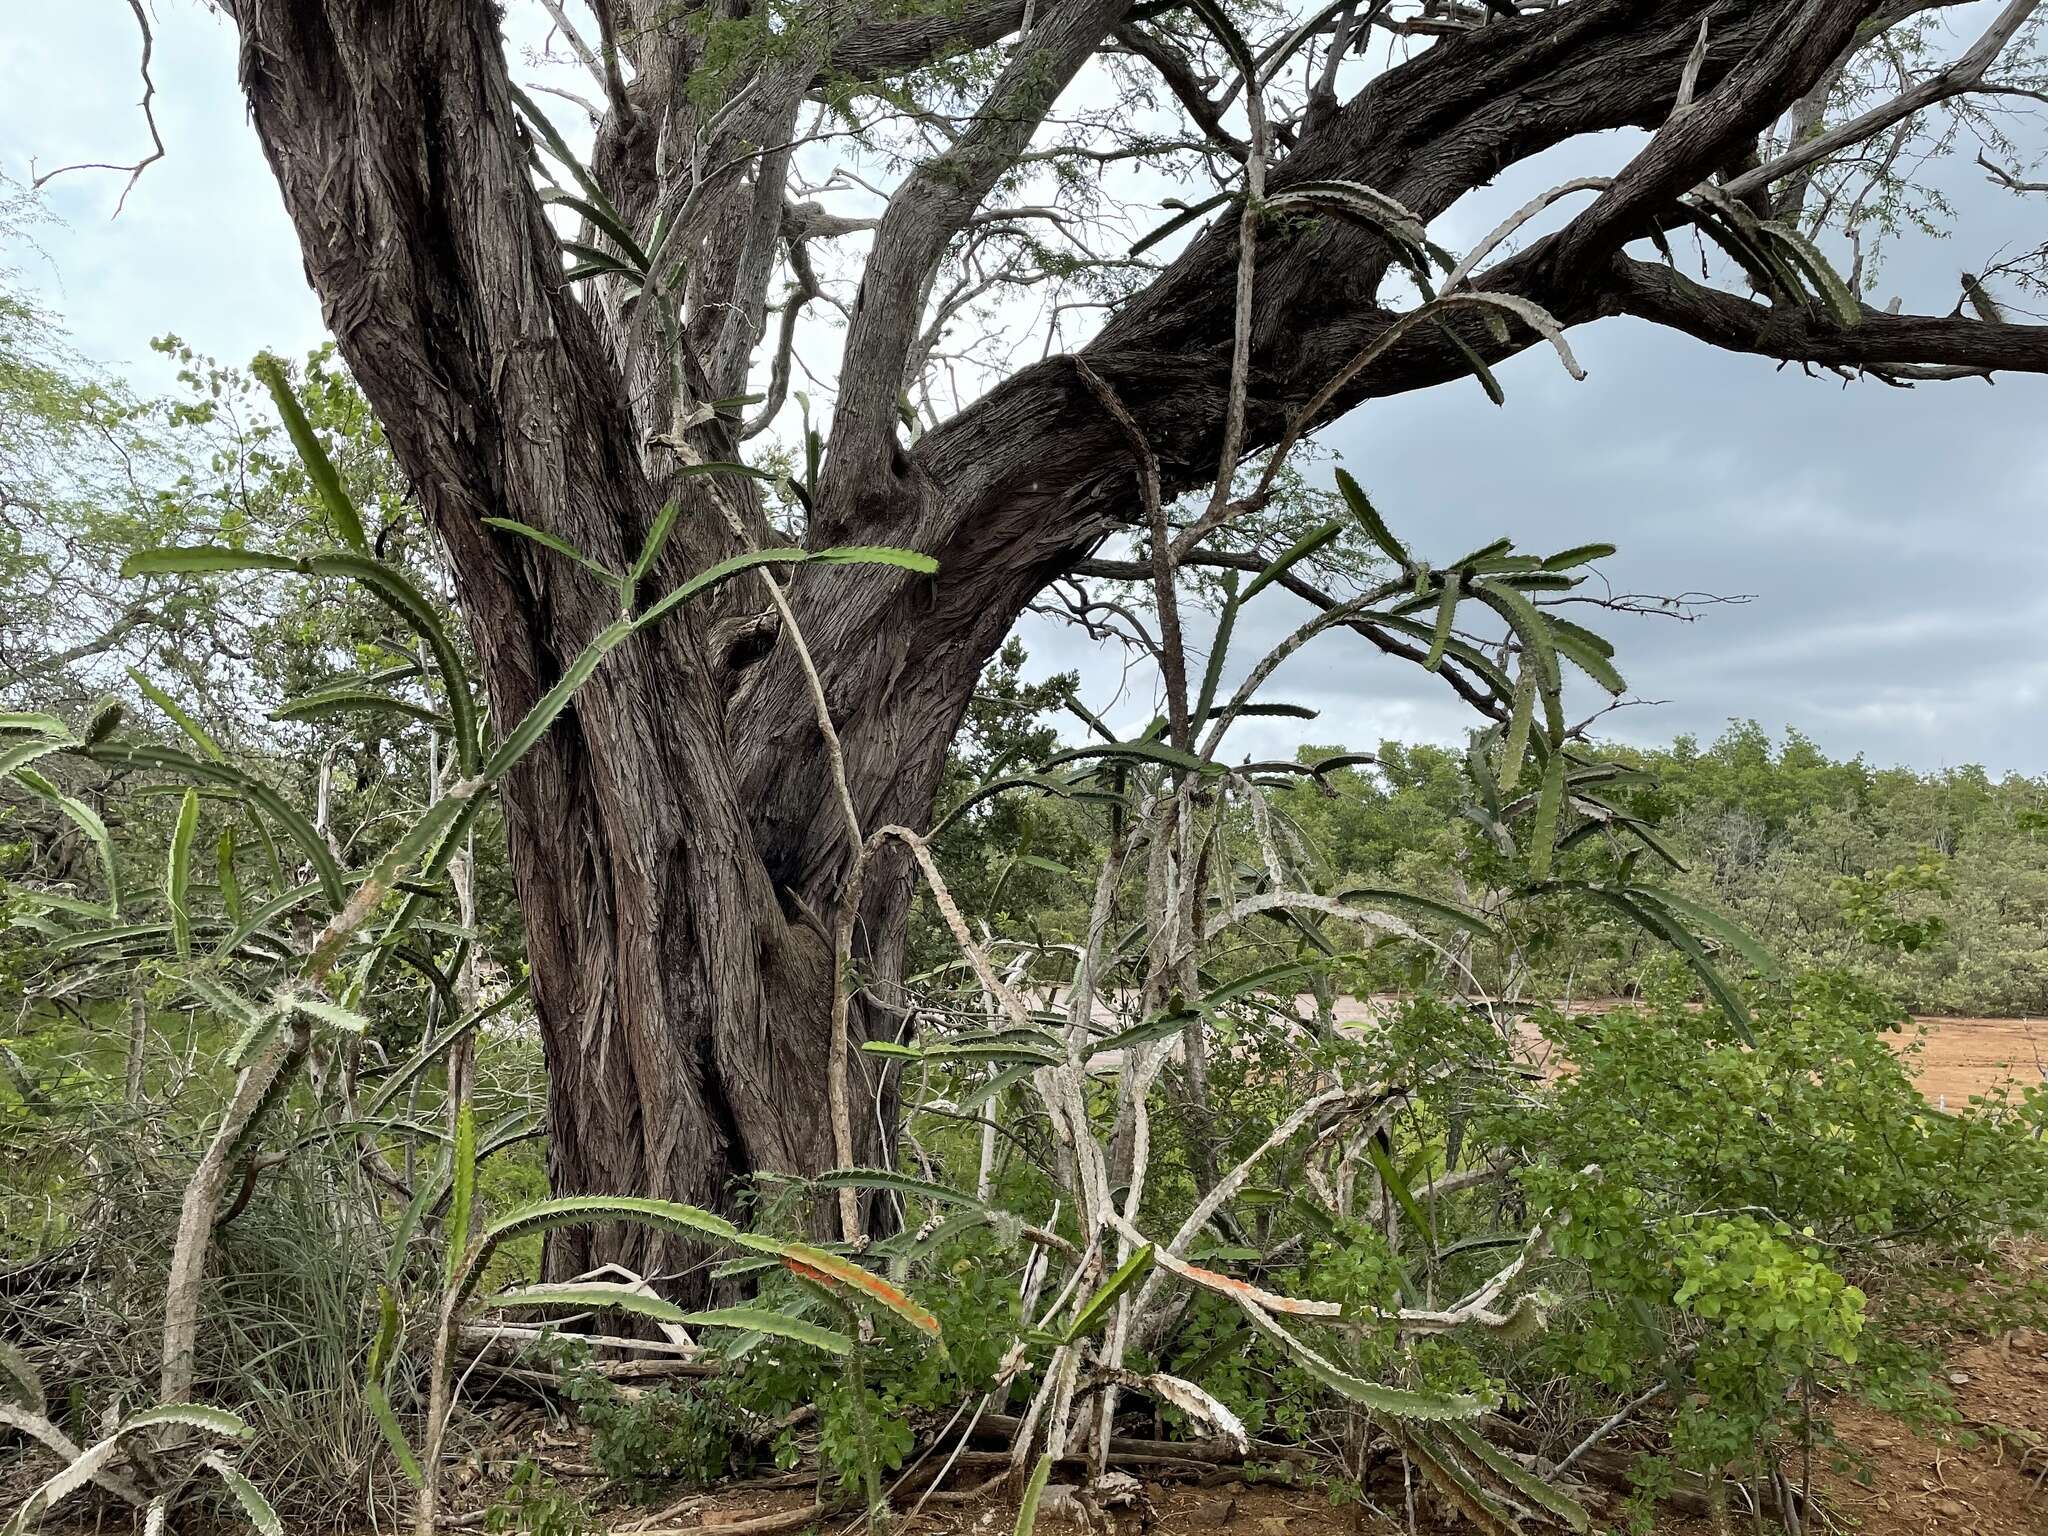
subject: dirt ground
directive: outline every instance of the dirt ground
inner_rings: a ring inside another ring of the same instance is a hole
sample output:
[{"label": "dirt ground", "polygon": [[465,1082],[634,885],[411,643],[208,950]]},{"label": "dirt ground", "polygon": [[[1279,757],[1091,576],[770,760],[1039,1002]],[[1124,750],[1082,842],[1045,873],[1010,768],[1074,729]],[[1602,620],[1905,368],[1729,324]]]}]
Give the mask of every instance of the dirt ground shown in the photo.
[{"label": "dirt ground", "polygon": [[[1931,1102],[1958,1109],[1971,1097],[2006,1083],[2025,1085],[2048,1078],[2048,1020],[2037,1019],[1922,1016],[1915,1019],[1931,1031],[1916,1072],[1920,1088]],[[1387,997],[1367,1000],[1339,999],[1334,1013],[1341,1026],[1368,1027],[1398,1001]],[[1608,1012],[1631,1007],[1629,999],[1576,999],[1567,1010],[1574,1014]],[[1302,998],[1297,1007],[1305,1016],[1313,1012],[1313,999]],[[1912,1036],[1901,1034],[1894,1042],[1902,1050],[1912,1043]]]},{"label": "dirt ground", "polygon": [[[1930,1031],[1917,1058],[1916,1081],[1924,1097],[1939,1108],[1960,1110],[1970,1098],[2003,1086],[2015,1089],[2048,1080],[2048,1021],[2033,1019],[1920,1016],[1914,1021]],[[1902,1031],[1892,1042],[1902,1053],[1916,1042],[1914,1035]],[[1573,1010],[1590,1012],[1625,1007],[1627,1003],[1610,1003]]]},{"label": "dirt ground", "polygon": [[2022,1085],[2043,1081],[2044,1068],[2048,1068],[2048,1022],[2031,1019],[1931,1017],[1918,1020],[1932,1030],[1916,1076],[1922,1092],[1930,1101],[1959,1108],[1970,1095],[1982,1093],[2006,1081]]}]

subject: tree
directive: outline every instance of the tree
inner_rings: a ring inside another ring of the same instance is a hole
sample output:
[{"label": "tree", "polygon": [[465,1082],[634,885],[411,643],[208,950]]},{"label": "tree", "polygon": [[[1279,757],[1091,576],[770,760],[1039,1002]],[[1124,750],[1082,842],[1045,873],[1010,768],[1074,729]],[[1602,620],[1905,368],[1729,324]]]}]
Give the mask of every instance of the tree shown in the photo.
[{"label": "tree", "polygon": [[[513,81],[494,8],[459,0],[221,0],[242,32],[242,85],[336,339],[444,545],[497,720],[518,719],[618,609],[610,583],[489,518],[520,523],[619,571],[669,502],[682,509],[650,580],[657,590],[783,532],[729,464],[785,404],[804,307],[838,297],[816,273],[821,251],[860,250],[822,461],[803,485],[803,544],[903,545],[937,557],[938,575],[813,566],[745,582],[614,653],[506,787],[506,821],[551,1074],[552,1177],[559,1191],[626,1191],[721,1206],[736,1175],[829,1165],[830,938],[857,845],[891,823],[921,831],[976,681],[1027,603],[1138,522],[1133,443],[1147,444],[1165,498],[1197,489],[1364,401],[1481,372],[1560,326],[1632,314],[1721,347],[1896,382],[2048,367],[2048,327],[2010,324],[1973,278],[1973,315],[1890,314],[1863,304],[1812,246],[1815,218],[1849,219],[1843,179],[1888,173],[1863,147],[1987,92],[2038,89],[2021,64],[2035,5],[2010,3],[1954,62],[1891,53],[1906,92],[1872,100],[1872,46],[1948,7],[1905,0],[1439,0],[1249,13],[1088,0],[751,6],[596,0],[583,27],[543,0],[596,82],[594,151],[582,167]],[[1447,283],[1506,305],[1394,307],[1426,223],[1504,168],[1572,138],[1635,126],[1652,132],[1577,215],[1503,260],[1468,258]],[[1003,377],[941,420],[924,377],[976,303],[1046,283],[1054,315],[1108,308],[1092,340]],[[1096,253],[1119,166],[1213,184],[1178,223],[1193,236],[1161,266]],[[858,1037],[892,1033],[910,890],[907,860],[880,860],[860,889]],[[813,152],[836,137],[895,167],[869,218],[826,208]],[[670,1239],[574,1233],[550,1251],[557,1273],[613,1258],[674,1273],[690,1255]],[[1638,249],[1692,227],[1730,252],[1749,293],[1696,280]],[[1264,483],[1181,534],[1192,564],[1229,560],[1214,534],[1264,501]],[[1379,28],[1426,45],[1370,79],[1350,58]],[[550,203],[583,215],[567,270]],[[888,1104],[855,1125],[863,1161],[878,1150]],[[762,410],[732,404],[765,374]]]}]

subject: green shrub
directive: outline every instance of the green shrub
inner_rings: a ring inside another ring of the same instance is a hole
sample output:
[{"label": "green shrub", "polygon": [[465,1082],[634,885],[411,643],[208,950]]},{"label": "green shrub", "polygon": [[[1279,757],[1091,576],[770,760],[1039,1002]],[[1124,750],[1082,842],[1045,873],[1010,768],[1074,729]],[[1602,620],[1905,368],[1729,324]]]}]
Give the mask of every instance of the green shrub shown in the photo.
[{"label": "green shrub", "polygon": [[1688,1007],[1684,983],[1654,986],[1648,1008],[1589,1019],[1548,1016],[1543,1032],[1575,1068],[1553,1091],[1495,1118],[1486,1132],[1530,1157],[1520,1180],[1531,1202],[1563,1217],[1554,1242],[1573,1301],[1538,1356],[1620,1393],[1666,1378],[1679,1405],[1674,1449],[1694,1467],[1769,1456],[1795,1428],[1804,1434],[1811,1387],[1898,1399],[1908,1378],[1927,1374],[1900,1331],[1914,1298],[1955,1265],[1986,1260],[1997,1237],[2048,1222],[2048,1147],[2038,1137],[2040,1101],[1990,1097],[1955,1115],[1934,1111],[1913,1088],[1909,1061],[1890,1042],[1907,1023],[1883,996],[1840,974],[1818,974],[1754,996],[1755,1044],[1733,1039],[1721,1014]]}]

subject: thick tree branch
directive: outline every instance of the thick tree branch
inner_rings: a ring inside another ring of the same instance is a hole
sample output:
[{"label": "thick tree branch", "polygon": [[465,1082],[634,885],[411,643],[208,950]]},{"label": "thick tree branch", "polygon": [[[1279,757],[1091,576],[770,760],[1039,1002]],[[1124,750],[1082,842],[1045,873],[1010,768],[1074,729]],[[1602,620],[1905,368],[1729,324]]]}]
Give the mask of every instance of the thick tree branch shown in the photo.
[{"label": "thick tree branch", "polygon": [[786,402],[794,354],[795,332],[804,308],[821,294],[822,290],[803,238],[791,237],[787,243],[788,260],[793,282],[783,301],[775,351],[772,359],[770,379],[759,410],[745,425],[742,437],[749,440],[772,427]]},{"label": "thick tree branch", "polygon": [[1239,163],[1245,160],[1248,150],[1244,141],[1228,130],[1223,121],[1223,107],[1208,96],[1204,82],[1197,77],[1193,63],[1184,52],[1167,39],[1140,25],[1126,25],[1116,30],[1117,43],[1150,65],[1208,140]]},{"label": "thick tree branch", "polygon": [[895,434],[903,366],[918,333],[922,296],[949,243],[1024,149],[1055,100],[1127,10],[1130,0],[1067,0],[1038,18],[997,81],[971,127],[950,148],[909,175],[890,199],[867,262],[842,361],[840,393],[834,416],[818,534],[831,539],[879,494],[884,499],[895,476]]},{"label": "thick tree branch", "polygon": [[571,51],[601,88],[607,85],[605,68],[595,52],[589,46],[568,16],[560,0],[541,0],[542,6],[556,26]]},{"label": "thick tree branch", "polygon": [[832,76],[869,80],[905,73],[952,53],[986,47],[1017,31],[1032,7],[1028,0],[973,0],[958,9],[949,6],[924,9],[902,19],[868,20],[848,29],[832,48],[828,73],[820,77],[818,85],[829,84]]},{"label": "thick tree branch", "polygon": [[[1779,29],[1705,94],[1671,117],[1604,193],[1567,228],[1555,251],[1555,279],[1567,285],[1596,271],[1601,262],[1683,194],[1727,164],[1735,147],[1748,145],[1782,113],[1787,98],[1803,93],[1829,68],[1856,35],[1863,18],[1878,8],[1877,0],[1806,0],[1781,14]],[[1703,42],[1711,39],[1712,16],[1704,18]],[[1694,69],[1689,53],[1686,74]]]},{"label": "thick tree branch", "polygon": [[1726,350],[1750,353],[1796,362],[1884,371],[1887,365],[1937,366],[1984,374],[1996,371],[2048,373],[2048,326],[1995,325],[1959,316],[1893,315],[1866,308],[1855,327],[1841,328],[1819,306],[1771,306],[1703,285],[1663,265],[1624,257],[1614,260],[1604,311],[1651,320]]}]

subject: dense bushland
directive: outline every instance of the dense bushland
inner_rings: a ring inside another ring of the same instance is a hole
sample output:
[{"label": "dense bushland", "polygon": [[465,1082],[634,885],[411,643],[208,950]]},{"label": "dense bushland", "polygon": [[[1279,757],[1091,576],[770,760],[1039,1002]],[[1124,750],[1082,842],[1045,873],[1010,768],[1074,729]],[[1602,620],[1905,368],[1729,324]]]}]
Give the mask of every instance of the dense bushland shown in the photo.
[{"label": "dense bushland", "polygon": [[[1775,741],[1753,722],[1734,726],[1710,745],[1684,738],[1663,750],[1606,747],[1606,755],[1647,775],[1625,803],[1657,825],[1659,838],[1687,868],[1671,876],[1676,887],[1762,933],[1788,965],[1849,970],[1883,987],[1914,1013],[2031,1017],[2048,1011],[2048,785],[2017,775],[1995,780],[1975,766],[1926,773],[1830,758],[1794,728]],[[1290,791],[1285,806],[1339,874],[1354,878],[1422,881],[1455,865],[1458,753],[1430,746],[1383,743],[1372,767],[1333,777],[1338,794]],[[1644,948],[1623,932],[1561,926],[1529,937],[1532,993],[1549,999],[1633,991]]]},{"label": "dense bushland", "polygon": [[[773,1469],[814,1468],[822,1507],[910,1508],[941,1466],[1115,1461],[1112,1432],[1151,1428],[1384,1510],[1407,1469],[1479,1522],[1579,1521],[1590,1467],[1646,1512],[1661,1493],[1806,1511],[1802,1486],[1847,1395],[1938,1419],[1945,1389],[1915,1325],[1931,1308],[1990,1307],[2001,1239],[2048,1222],[2048,1104],[2039,1093],[1932,1112],[1893,1045],[1914,975],[1964,985],[1984,867],[2030,868],[2038,786],[1873,772],[1743,728],[1707,750],[1621,751],[1551,733],[1543,663],[1524,653],[1518,707],[1459,751],[1396,745],[1235,769],[1152,731],[1116,740],[1069,677],[1031,686],[1014,646],[990,670],[952,762],[897,1036],[847,1060],[851,1112],[889,1075],[902,1106],[893,1167],[752,1181],[744,1225],[660,1200],[549,1201],[540,1153],[547,1101],[491,806],[457,765],[462,652],[440,613],[431,562],[405,570],[402,499],[365,516],[382,458],[351,391],[316,358],[300,384],[266,361],[267,383],[190,360],[191,387],[251,408],[236,516],[186,488],[184,542],[129,564],[183,611],[260,629],[262,663],[150,677],[179,647],[154,642],[126,676],[71,658],[39,674],[35,710],[7,716],[10,915],[5,1317],[17,1424],[56,1450],[162,1436],[103,1492],[168,1509],[211,1504],[318,1527],[388,1517],[454,1446],[480,1434],[497,1528],[561,1534],[596,1517],[531,1463],[500,1463],[454,1389],[511,1368],[546,1381],[620,1489],[645,1496]],[[715,1308],[687,1312],[624,1271],[539,1285],[542,1232],[602,1217],[704,1236]],[[1444,568],[1494,592],[1516,632],[1611,667],[1590,631],[1554,629],[1537,603],[1570,575],[1498,550]],[[577,1330],[635,1326],[694,1341],[690,1376],[623,1383]],[[1200,715],[1270,713],[1255,684],[1221,685],[1233,616],[1263,583],[1223,585]],[[1362,490],[1345,480],[1340,505],[1381,569],[1410,556]],[[267,456],[264,400],[304,418],[302,459]],[[1628,990],[1646,1005],[1605,1016],[1550,1012],[1561,994]],[[1329,1009],[1342,996],[1397,998],[1376,1028],[1333,1030]],[[332,879],[356,896],[321,928],[298,916]],[[1619,1474],[1598,1441],[1666,1426]],[[393,553],[325,554],[355,523]],[[1273,558],[1283,572],[1331,542],[1332,523]],[[219,427],[219,406],[169,412],[176,432]],[[272,686],[297,697],[257,718],[240,702]],[[1420,561],[1376,590],[1414,604]],[[1493,665],[1441,619],[1442,645]],[[158,1393],[200,1406],[133,1415]],[[24,1511],[77,1491],[59,1475]],[[235,1467],[206,1440],[251,1446]]]},{"label": "dense bushland", "polygon": [[[1926,1324],[2042,1315],[2011,1245],[2048,1225],[2048,1096],[2037,1086],[1936,1110],[1913,1090],[1904,1008],[2033,1009],[2042,994],[2042,784],[1880,772],[1742,727],[1709,748],[1620,749],[1583,726],[1629,692],[1599,574],[1612,544],[1434,547],[1430,509],[1394,506],[1302,444],[1368,398],[1451,381],[1501,405],[1494,365],[1533,347],[1579,378],[1568,327],[1627,313],[1722,346],[1909,386],[2048,364],[2042,327],[2011,323],[1991,289],[2039,290],[2044,252],[1968,276],[1951,316],[1865,303],[1878,243],[1941,209],[1909,171],[1971,131],[2006,190],[2027,196],[2027,152],[1969,98],[2037,99],[2048,75],[2032,4],[2001,5],[1953,62],[1912,5],[1774,0],[1266,7],[1107,5],[587,6],[595,47],[548,7],[587,80],[588,155],[513,76],[494,6],[231,0],[243,88],[337,346],[228,368],[167,337],[177,391],[145,399],[73,358],[37,307],[0,288],[0,1217],[0,1536],[77,1518],[171,1527],[444,1528],[578,1536],[606,1516],[502,1441],[484,1407],[513,1388],[582,1429],[614,1499],[651,1501],[773,1468],[816,1496],[788,1522],[890,1524],[938,1493],[1088,1505],[1122,1466],[1291,1478],[1392,1522],[1425,1499],[1491,1535],[1653,1520],[1659,1499],[1819,1526],[1811,1473],[1846,1402],[1951,1415]],[[1251,758],[1249,720],[1344,737],[1271,687],[1283,664],[1340,649],[1427,677],[1470,709],[1460,741]],[[1649,129],[1616,170],[1542,193],[1460,258],[1430,228],[1517,159]],[[1012,630],[1035,604],[1124,649],[1126,676],[1032,682]],[[812,305],[846,319],[828,410],[792,388]],[[1051,295],[1039,363],[1012,368],[1005,304]],[[1377,26],[1422,43],[1381,71],[1359,61]],[[1054,110],[1086,69],[1115,109]],[[1070,347],[1063,314],[1108,316]]]}]

